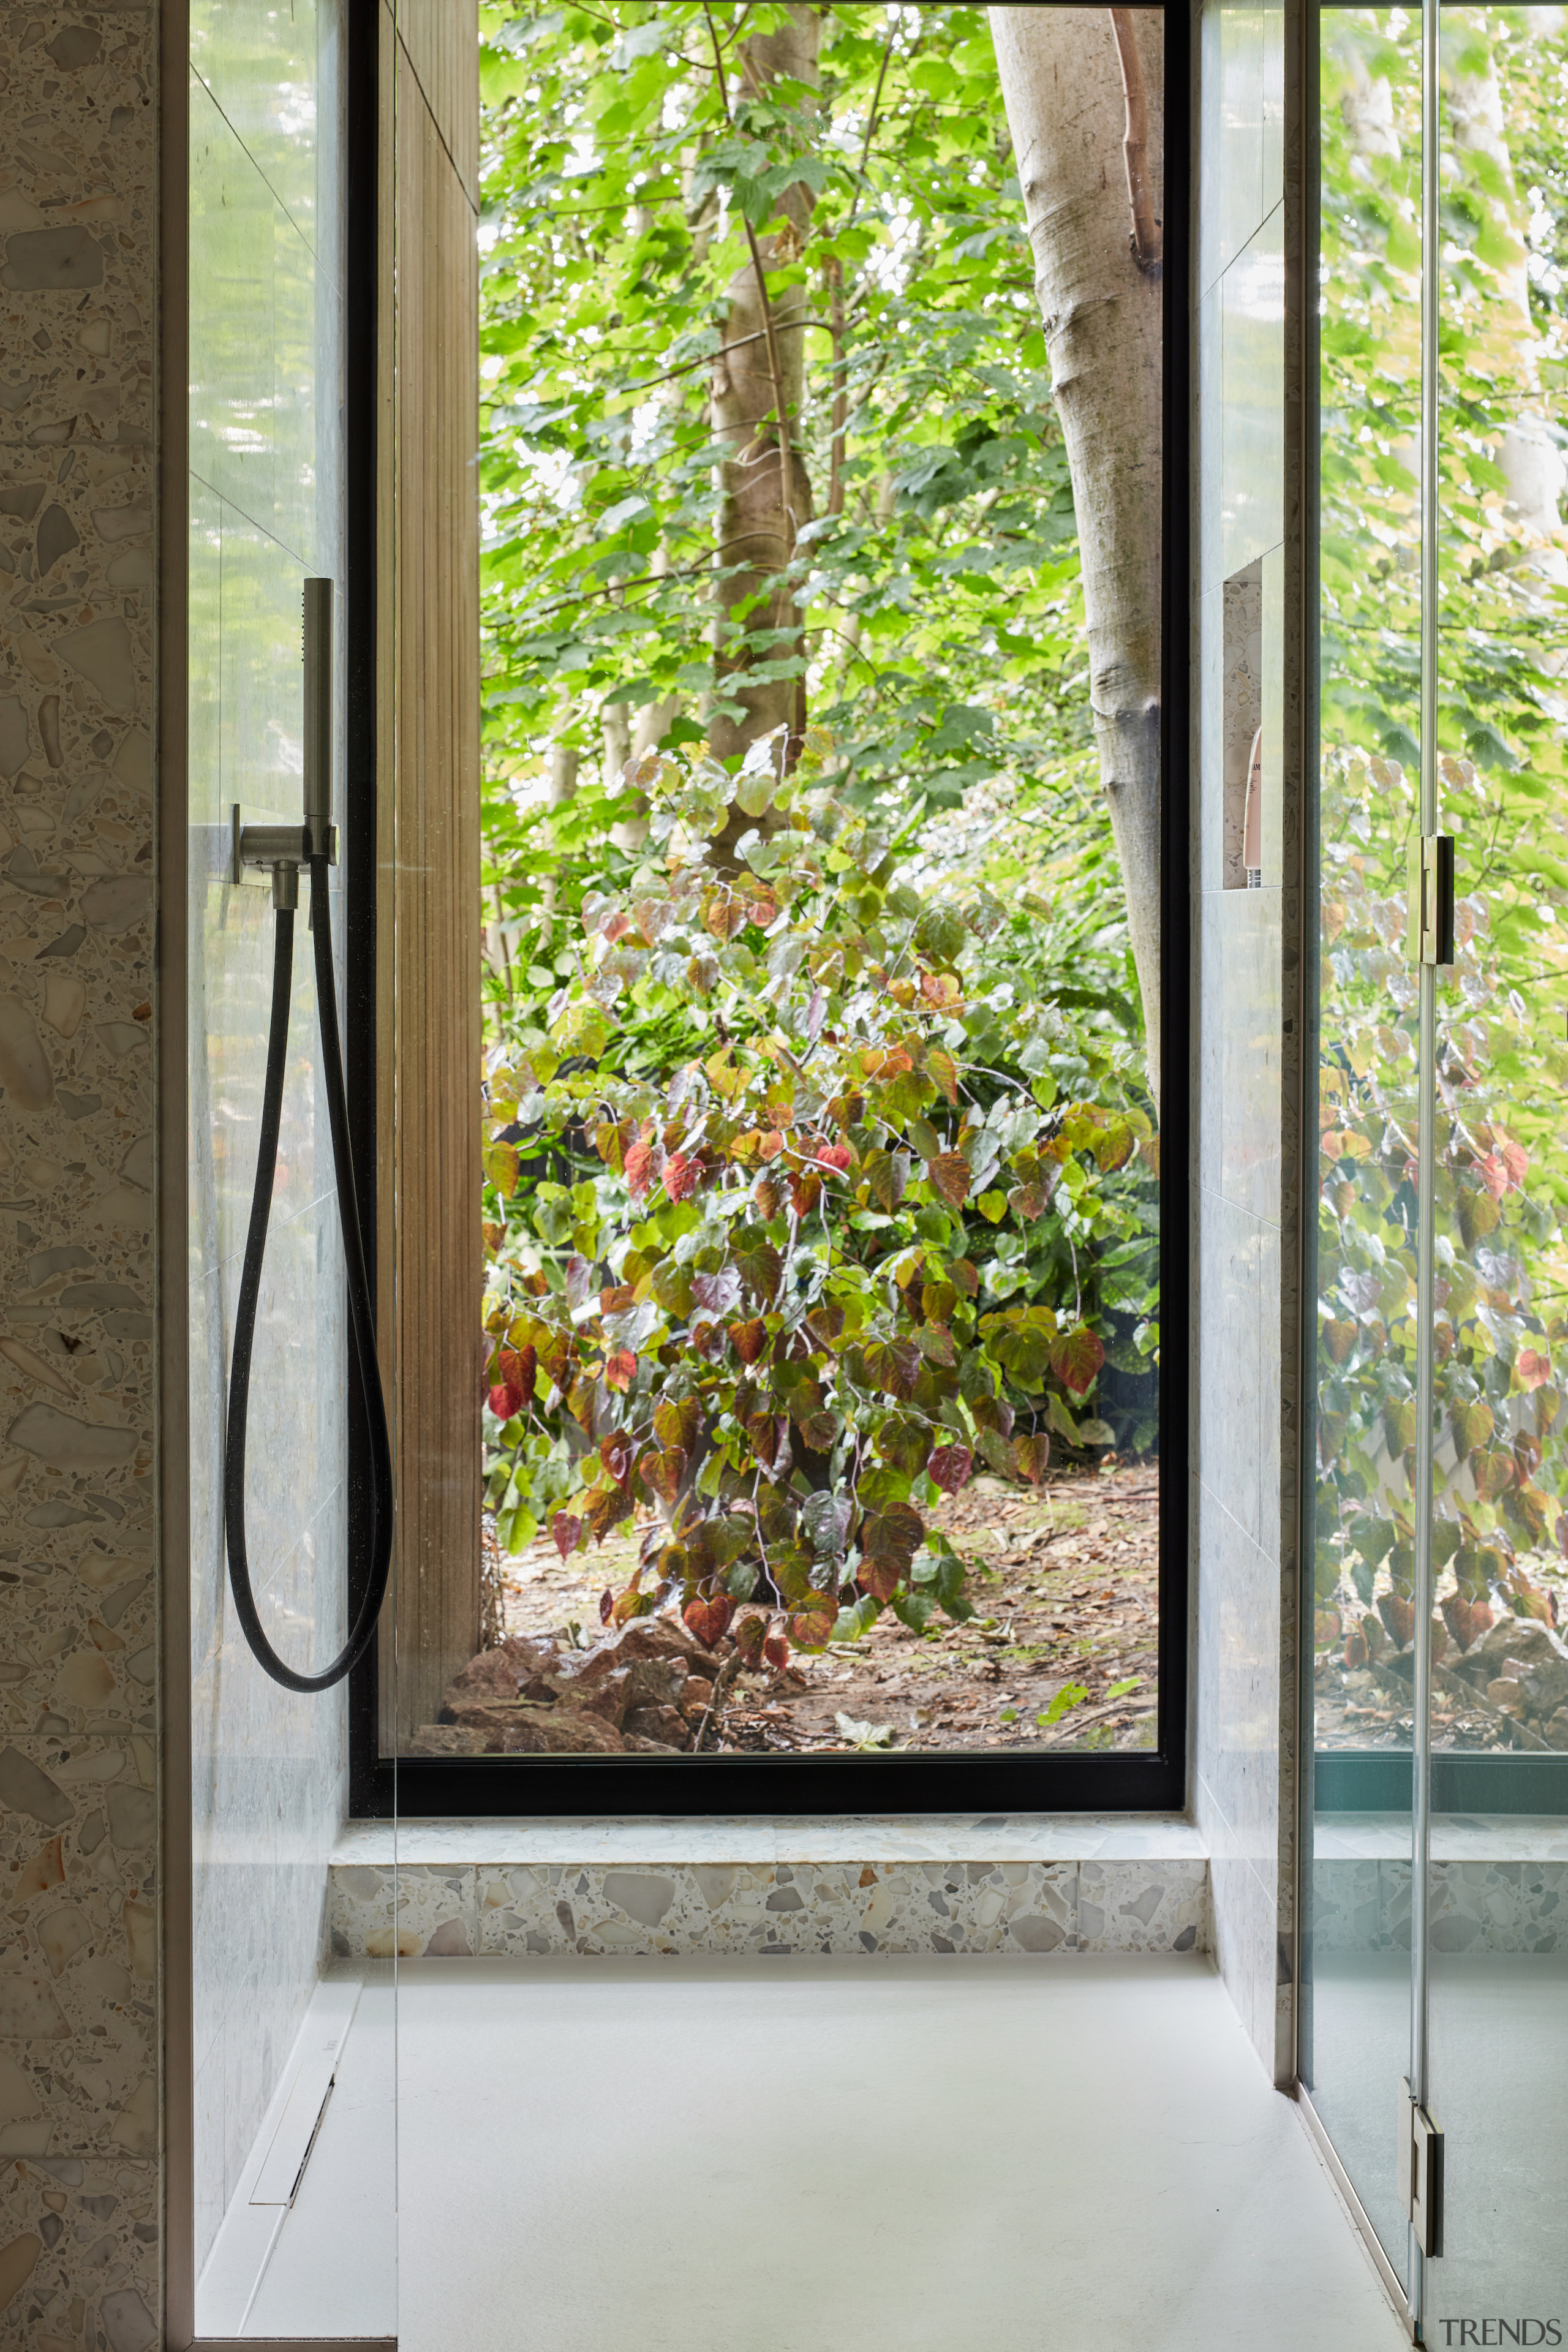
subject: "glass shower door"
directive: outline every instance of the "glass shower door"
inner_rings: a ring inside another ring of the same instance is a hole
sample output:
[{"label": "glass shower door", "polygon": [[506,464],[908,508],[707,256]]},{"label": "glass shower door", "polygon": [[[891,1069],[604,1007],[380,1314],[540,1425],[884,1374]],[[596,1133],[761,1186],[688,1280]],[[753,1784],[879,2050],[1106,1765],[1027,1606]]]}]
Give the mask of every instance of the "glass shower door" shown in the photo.
[{"label": "glass shower door", "polygon": [[1421,99],[1419,20],[1402,8],[1325,11],[1321,19],[1319,569],[1320,641],[1318,862],[1321,885],[1314,992],[1318,1188],[1306,1283],[1317,1304],[1304,1556],[1313,1563],[1303,1643],[1310,1777],[1303,1809],[1300,2075],[1397,2282],[1407,2284],[1406,2230],[1393,2159],[1395,2086],[1409,2068],[1417,1504],[1419,984],[1405,953],[1407,845],[1420,832],[1421,642]]},{"label": "glass shower door", "polygon": [[1434,1622],[1426,2006],[1426,2103],[1445,2138],[1441,2253],[1424,2264],[1422,2307],[1426,2341],[1550,2344],[1567,2331],[1568,2128],[1559,2097],[1568,1998],[1568,1653],[1558,1631],[1568,1610],[1568,535],[1562,520],[1568,372],[1568,297],[1559,266],[1568,242],[1563,113],[1568,91],[1568,37],[1558,7],[1444,7],[1439,74],[1443,225],[1438,297],[1439,620],[1436,641],[1437,829],[1456,844],[1454,961],[1437,974],[1431,1182],[1434,1223]]},{"label": "glass shower door", "polygon": [[[1428,6],[1425,12],[1326,9],[1320,17],[1319,938],[1315,1073],[1320,1145],[1310,1500],[1315,1556],[1304,1668],[1311,1773],[1304,1817],[1300,2077],[1426,2342],[1551,2344],[1566,2326],[1559,2221],[1568,2187],[1568,2137],[1553,2095],[1568,1971],[1568,1649],[1561,1636],[1568,1548],[1568,1154],[1563,1139],[1568,995],[1568,536],[1563,526],[1568,189],[1563,138],[1568,51],[1559,9]],[[1410,2213],[1405,2081],[1442,2139],[1429,2209]]]}]

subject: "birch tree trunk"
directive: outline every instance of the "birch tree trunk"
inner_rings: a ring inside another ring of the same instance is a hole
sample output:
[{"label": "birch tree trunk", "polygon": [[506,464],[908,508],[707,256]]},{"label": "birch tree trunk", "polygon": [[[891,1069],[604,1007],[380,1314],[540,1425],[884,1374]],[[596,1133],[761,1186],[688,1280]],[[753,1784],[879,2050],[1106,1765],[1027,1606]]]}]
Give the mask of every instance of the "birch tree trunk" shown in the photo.
[{"label": "birch tree trunk", "polygon": [[1081,551],[1095,737],[1122,877],[1145,1024],[1148,1077],[1157,1106],[1160,1095],[1161,958],[1160,697],[1161,689],[1162,289],[1154,235],[1163,215],[1163,25],[1160,11],[1002,6],[988,11],[1035,265],[1035,281],[1070,473]]},{"label": "birch tree trunk", "polygon": [[[807,236],[815,200],[808,187],[795,183],[778,200],[789,226],[759,238],[729,283],[723,346],[715,362],[711,395],[715,437],[725,444],[720,534],[720,647],[717,667],[721,695],[742,709],[739,719],[715,711],[709,731],[711,749],[721,758],[731,758],[779,726],[785,725],[797,750],[805,717],[805,677],[751,677],[752,669],[805,651],[800,611],[783,575],[793,554],[796,535],[813,513],[811,486],[801,447],[807,288],[802,282],[783,289],[769,282],[796,261]],[[736,88],[756,97],[784,82],[816,86],[822,19],[816,6],[792,0],[787,21],[777,30],[742,44]],[[754,651],[732,642],[735,626],[763,635]]]}]

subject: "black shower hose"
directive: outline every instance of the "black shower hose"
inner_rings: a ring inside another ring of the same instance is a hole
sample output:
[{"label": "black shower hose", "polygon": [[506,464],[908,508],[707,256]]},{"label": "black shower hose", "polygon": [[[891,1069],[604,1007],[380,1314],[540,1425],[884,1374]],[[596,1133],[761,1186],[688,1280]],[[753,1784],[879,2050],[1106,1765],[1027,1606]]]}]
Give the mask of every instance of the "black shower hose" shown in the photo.
[{"label": "black shower hose", "polygon": [[370,1646],[386,1590],[391,1561],[394,1516],[391,1453],[348,1128],[329,914],[327,857],[312,855],[310,864],[310,912],[323,1072],[346,1270],[352,1361],[370,1439],[369,1577],[348,1638],[336,1658],[318,1674],[299,1673],[278,1655],[261,1625],[250,1576],[246,1537],[245,1476],[251,1359],[278,1152],[292,982],[294,909],[277,908],[273,986],[257,1173],[242,1270],[230,1378],[225,1455],[224,1500],[229,1580],[236,1609],[249,1648],[268,1675],[289,1689],[306,1694],[324,1691],[343,1679]]}]

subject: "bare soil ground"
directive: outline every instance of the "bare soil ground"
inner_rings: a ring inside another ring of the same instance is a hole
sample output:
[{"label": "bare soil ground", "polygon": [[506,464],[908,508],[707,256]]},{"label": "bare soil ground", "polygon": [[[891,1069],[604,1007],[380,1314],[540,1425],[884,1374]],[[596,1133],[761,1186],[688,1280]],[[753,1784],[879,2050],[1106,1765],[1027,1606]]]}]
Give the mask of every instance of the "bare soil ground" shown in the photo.
[{"label": "bare soil ground", "polygon": [[[940,1616],[922,1637],[885,1612],[862,1643],[795,1659],[784,1672],[742,1673],[705,1744],[715,1752],[843,1753],[856,1749],[1135,1748],[1153,1746],[1157,1664],[1158,1465],[1145,1463],[1059,1476],[1026,1494],[984,1475],[932,1515],[968,1562],[975,1619],[959,1627]],[[504,1633],[591,1645],[600,1637],[599,1594],[624,1585],[636,1560],[637,1528],[616,1531],[598,1551],[561,1560],[547,1538],[502,1563]],[[1036,1720],[1067,1685],[1086,1693],[1047,1727]]]}]

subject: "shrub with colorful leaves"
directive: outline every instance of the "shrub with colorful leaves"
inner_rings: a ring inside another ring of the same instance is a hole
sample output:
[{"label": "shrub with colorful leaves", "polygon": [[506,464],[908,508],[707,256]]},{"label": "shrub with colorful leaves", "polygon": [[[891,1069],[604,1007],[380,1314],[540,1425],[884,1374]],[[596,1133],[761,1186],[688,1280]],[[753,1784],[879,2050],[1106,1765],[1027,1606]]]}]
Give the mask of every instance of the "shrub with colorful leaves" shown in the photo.
[{"label": "shrub with colorful leaves", "polygon": [[[1159,1142],[1137,1108],[1061,1097],[1053,1067],[1060,1016],[994,980],[984,950],[1006,913],[984,887],[920,893],[905,879],[906,845],[830,789],[831,742],[814,731],[792,767],[782,736],[754,746],[737,774],[695,749],[644,761],[634,781],[651,810],[648,837],[627,888],[584,898],[578,971],[551,1002],[548,1045],[492,1061],[488,1076],[489,1503],[513,1548],[547,1523],[563,1556],[647,1508],[639,1565],[601,1612],[617,1622],[676,1599],[710,1641],[749,1602],[736,1633],[813,1649],[863,1633],[885,1607],[911,1627],[969,1613],[963,1563],[928,1515],[982,1463],[1006,1478],[1039,1483],[1058,1441],[1084,1450],[1111,1442],[1095,1399],[1105,1354],[1079,1272],[1121,1247],[1145,1249]],[[1073,1269],[1049,1297],[1008,1273],[1047,1225],[1053,1264]],[[617,1051],[651,1024],[683,1042],[672,1059]],[[1159,1331],[1151,1316],[1138,1326],[1133,1362],[1153,1367]]]}]

